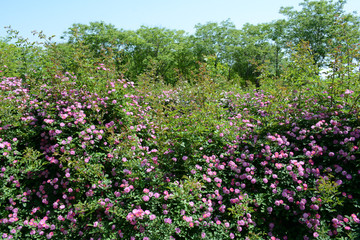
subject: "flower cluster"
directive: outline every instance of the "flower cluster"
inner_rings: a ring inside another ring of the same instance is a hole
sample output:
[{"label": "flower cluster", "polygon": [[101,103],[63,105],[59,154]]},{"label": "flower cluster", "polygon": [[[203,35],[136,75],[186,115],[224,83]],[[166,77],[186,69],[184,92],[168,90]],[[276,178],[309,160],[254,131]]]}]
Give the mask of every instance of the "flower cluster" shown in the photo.
[{"label": "flower cluster", "polygon": [[[359,193],[356,188],[360,182],[360,141],[359,112],[342,98],[353,96],[354,91],[346,91],[332,109],[309,94],[303,97],[301,106],[289,95],[286,103],[276,101],[275,96],[259,91],[243,93],[228,92],[218,95],[226,100],[203,103],[201,99],[179,100],[185,93],[180,89],[163,91],[154,99],[151,93],[141,94],[133,85],[123,80],[104,81],[98,92],[76,87],[76,77],[68,73],[63,76],[56,76],[57,86],[45,84],[30,89],[17,78],[4,78],[0,83],[0,101],[4,107],[0,107],[0,228],[3,239],[74,239],[78,238],[89,239],[191,239],[211,238],[216,239],[242,239],[249,236],[267,239],[305,239],[325,237],[334,238],[357,236],[359,229]],[[104,65],[98,65],[97,71],[109,71]],[[191,104],[191,112],[186,106]]]}]

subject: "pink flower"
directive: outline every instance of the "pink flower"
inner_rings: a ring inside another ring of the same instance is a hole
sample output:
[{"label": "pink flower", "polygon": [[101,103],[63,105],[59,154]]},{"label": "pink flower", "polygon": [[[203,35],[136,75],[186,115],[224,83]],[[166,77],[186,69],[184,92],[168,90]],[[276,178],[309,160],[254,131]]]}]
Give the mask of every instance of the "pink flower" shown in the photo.
[{"label": "pink flower", "polygon": [[51,239],[54,234],[55,233],[51,232],[46,235],[47,239]]},{"label": "pink flower", "polygon": [[345,94],[350,94],[354,93],[354,91],[347,89],[345,92]]},{"label": "pink flower", "polygon": [[143,196],[142,198],[145,202],[149,201],[150,197],[149,199],[149,196],[145,195],[147,196]]},{"label": "pink flower", "polygon": [[165,223],[172,224],[172,219],[170,218],[165,218],[164,221]]}]

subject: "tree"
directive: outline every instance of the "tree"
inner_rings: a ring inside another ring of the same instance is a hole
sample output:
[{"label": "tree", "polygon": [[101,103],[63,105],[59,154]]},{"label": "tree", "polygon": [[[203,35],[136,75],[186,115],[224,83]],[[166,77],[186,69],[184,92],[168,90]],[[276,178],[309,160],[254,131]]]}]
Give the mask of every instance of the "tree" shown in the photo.
[{"label": "tree", "polygon": [[199,61],[203,61],[205,56],[215,56],[216,60],[215,64],[215,68],[218,61],[219,62],[226,63],[231,65],[231,51],[234,47],[238,45],[239,35],[239,31],[236,29],[234,24],[228,19],[228,20],[220,22],[222,23],[209,22],[203,25],[198,23],[195,27],[196,31],[194,37],[193,35],[195,52]]},{"label": "tree", "polygon": [[[90,62],[103,62],[114,65],[117,71],[127,78],[136,81],[140,75],[151,72],[153,78],[162,79],[166,82],[171,83],[176,82],[177,75],[187,75],[195,61],[191,50],[189,38],[184,31],[171,30],[166,28],[142,26],[136,31],[117,29],[112,25],[101,22],[92,22],[87,25],[83,24],[75,24],[62,36],[68,40],[66,44],[60,44],[59,47],[67,57],[68,52],[76,51],[76,49],[83,49],[83,53],[81,57]],[[71,59],[65,61],[72,63]]]},{"label": "tree", "polygon": [[102,22],[90,22],[88,25],[84,24],[73,24],[64,34],[63,39],[67,39],[67,44],[62,44],[61,48],[65,53],[71,51],[75,51],[80,48],[83,52],[81,57],[91,62],[98,63],[104,63],[109,66],[112,65],[121,76],[124,72],[124,67],[126,60],[125,50],[127,46],[126,40],[127,32],[117,28],[113,25]]},{"label": "tree", "polygon": [[268,38],[270,39],[272,44],[274,45],[274,49],[275,61],[274,60],[275,67],[274,72],[275,70],[275,76],[278,77],[280,76],[280,72],[281,72],[280,68],[280,64],[283,56],[283,51],[285,48],[286,43],[285,42],[285,31],[287,23],[285,20],[281,19],[280,20],[272,21],[269,25],[269,34]]},{"label": "tree", "polygon": [[196,57],[199,62],[206,62],[206,59],[212,59],[211,61],[214,66],[214,71],[218,72],[217,67],[221,65],[221,72],[223,72],[223,77],[229,80],[233,78],[239,78],[237,73],[234,69],[235,59],[235,53],[239,45],[240,35],[240,31],[236,29],[234,24],[228,19],[219,23],[211,22],[204,24],[198,24],[195,26],[196,32],[192,37],[193,43],[193,50]]},{"label": "tree", "polygon": [[260,83],[259,83],[258,79],[259,73],[257,70],[258,66],[264,64],[269,64],[266,62],[272,62],[274,54],[274,47],[271,43],[269,38],[270,28],[270,24],[263,24],[253,25],[248,23],[243,26],[241,30],[240,43],[234,53],[234,57],[235,61],[234,68],[240,76],[244,79],[256,84],[258,87]]},{"label": "tree", "polygon": [[344,8],[346,1],[344,0],[339,0],[334,2],[331,0],[327,0],[313,1],[305,0],[299,5],[303,8],[298,11],[291,7],[282,7],[279,12],[288,17],[288,25],[284,35],[287,36],[287,41],[293,46],[299,45],[303,40],[309,43],[312,58],[319,69],[326,66],[326,57],[333,49],[331,42],[341,38],[348,31],[339,31],[340,25],[336,23],[341,19],[347,23],[348,30],[355,30],[357,33],[357,37],[359,37],[359,18],[353,14],[345,13]]},{"label": "tree", "polygon": [[133,48],[131,52],[134,66],[135,73],[137,76],[147,71],[153,71],[155,77],[163,79],[165,82],[173,84],[177,81],[178,73],[182,73],[184,74],[189,70],[185,69],[190,66],[190,64],[193,59],[188,44],[189,44],[188,37],[183,30],[172,30],[164,28],[140,26],[142,27],[136,31],[135,34],[130,41],[133,46]]},{"label": "tree", "polygon": [[91,22],[87,25],[83,24],[73,24],[68,30],[62,38],[67,38],[69,43],[77,43],[81,41],[86,45],[89,45],[91,50],[97,58],[105,51],[108,53],[112,50],[120,50],[123,46],[123,41],[122,31],[117,29],[114,25],[101,22]]}]

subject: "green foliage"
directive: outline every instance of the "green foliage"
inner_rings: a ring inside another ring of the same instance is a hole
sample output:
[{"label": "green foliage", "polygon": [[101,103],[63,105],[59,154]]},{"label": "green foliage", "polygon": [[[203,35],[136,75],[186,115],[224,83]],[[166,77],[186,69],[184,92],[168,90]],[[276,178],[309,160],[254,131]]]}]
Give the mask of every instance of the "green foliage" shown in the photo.
[{"label": "green foliage", "polygon": [[[197,25],[195,36],[189,36],[182,31],[143,26],[136,31],[123,31],[102,22],[73,25],[66,34],[67,43],[56,44],[39,32],[40,45],[21,38],[11,29],[12,40],[0,42],[1,59],[0,106],[0,226],[3,238],[34,239],[121,238],[234,239],[297,238],[342,239],[359,237],[360,191],[354,187],[360,185],[359,73],[356,68],[359,51],[357,43],[357,27],[343,14],[332,29],[338,33],[325,48],[316,48],[311,39],[294,39],[289,51],[285,52],[286,34],[293,26],[293,18],[301,21],[299,26],[307,26],[309,19],[322,20],[302,13],[315,12],[325,17],[324,11],[333,11],[324,0],[316,3],[305,0],[303,12],[283,9],[292,19],[257,25],[246,24],[240,32],[230,21]],[[329,69],[329,76],[320,76],[321,64],[326,59]],[[342,9],[341,1],[331,6]],[[321,56],[326,49],[326,57]]]},{"label": "green foliage", "polygon": [[229,213],[234,219],[239,220],[243,218],[247,214],[253,214],[254,210],[254,207],[250,206],[249,205],[253,203],[252,198],[251,200],[247,194],[240,196],[240,202],[237,204],[228,209],[229,211]]},{"label": "green foliage", "polygon": [[314,191],[319,194],[321,198],[321,202],[327,207],[329,212],[330,212],[338,205],[342,206],[343,205],[343,201],[340,196],[341,194],[339,191],[339,185],[334,181],[329,180],[334,177],[330,175],[326,176],[327,177],[322,177],[319,179],[317,189]]},{"label": "green foliage", "polygon": [[356,33],[354,37],[358,39],[360,35],[358,24],[359,18],[352,14],[345,13],[344,8],[346,1],[344,0],[340,0],[336,1],[328,0],[314,1],[306,0],[299,5],[303,8],[299,11],[294,10],[293,7],[286,7],[281,8],[280,13],[281,13],[288,17],[288,27],[286,31],[286,34],[288,41],[296,45],[304,41],[308,42],[312,53],[311,57],[316,65],[320,68],[326,66],[327,54],[334,48],[330,45],[332,40],[341,38],[347,35],[347,31],[339,31],[338,19],[341,19],[346,22],[349,32]]}]

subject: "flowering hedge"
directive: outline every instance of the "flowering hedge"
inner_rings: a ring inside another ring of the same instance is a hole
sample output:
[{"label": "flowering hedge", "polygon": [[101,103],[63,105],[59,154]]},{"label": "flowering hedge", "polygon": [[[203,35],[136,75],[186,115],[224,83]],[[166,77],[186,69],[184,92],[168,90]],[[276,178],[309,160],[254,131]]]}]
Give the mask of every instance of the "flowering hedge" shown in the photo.
[{"label": "flowering hedge", "polygon": [[[360,237],[359,217],[360,151],[360,131],[358,105],[355,92],[348,90],[338,96],[336,104],[329,106],[327,93],[323,92],[317,97],[305,93],[300,102],[289,93],[284,103],[265,91],[239,92],[219,92],[210,96],[199,87],[200,94],[195,96],[184,88],[154,93],[140,93],[134,85],[123,80],[93,79],[94,88],[80,87],[76,76],[67,73],[62,76],[56,76],[53,81],[31,86],[16,78],[2,77],[0,85],[0,205],[0,230],[4,239],[174,239],[272,239],[353,238]],[[102,67],[97,71],[107,70]]]}]

